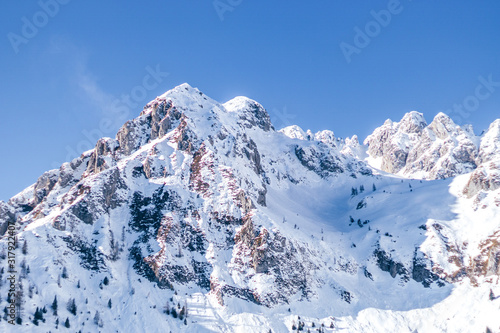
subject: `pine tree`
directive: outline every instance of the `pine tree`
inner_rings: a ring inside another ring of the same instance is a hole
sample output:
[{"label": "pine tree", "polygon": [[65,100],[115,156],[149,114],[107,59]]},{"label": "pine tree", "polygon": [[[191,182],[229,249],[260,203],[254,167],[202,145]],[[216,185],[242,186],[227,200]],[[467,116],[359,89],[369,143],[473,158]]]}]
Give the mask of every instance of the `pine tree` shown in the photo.
[{"label": "pine tree", "polygon": [[63,268],[62,272],[61,277],[65,279],[68,278],[67,270],[66,267],[63,267]]},{"label": "pine tree", "polygon": [[39,320],[42,320],[43,318],[43,314],[37,306],[35,313],[34,314],[33,324],[37,326],[39,325]]},{"label": "pine tree", "polygon": [[184,319],[184,325],[187,325],[187,319]]},{"label": "pine tree", "polygon": [[25,255],[28,253],[27,241],[25,239],[23,245],[22,250],[22,254]]},{"label": "pine tree", "polygon": [[361,184],[359,192],[362,193],[363,193],[365,189],[363,184],[362,186]]},{"label": "pine tree", "polygon": [[351,196],[355,196],[358,195],[358,191],[357,188],[352,187],[351,190]]},{"label": "pine tree", "polygon": [[66,328],[70,328],[70,325],[69,318],[67,318],[64,324],[64,325]]},{"label": "pine tree", "polygon": [[173,309],[172,307],[171,314],[173,318],[177,318],[177,313],[174,307]]},{"label": "pine tree", "polygon": [[77,284],[77,288],[80,288],[81,287],[80,282],[80,280],[78,280]]},{"label": "pine tree", "polygon": [[179,317],[181,321],[183,318],[184,318],[186,310],[185,306],[183,306],[179,313]]},{"label": "pine tree", "polygon": [[97,310],[93,319],[94,323],[94,324],[98,325],[100,317],[100,315],[98,311]]},{"label": "pine tree", "polygon": [[108,308],[110,308],[111,310],[112,306],[112,302],[110,298],[108,301]]},{"label": "pine tree", "polygon": [[103,279],[103,284],[107,286],[109,284],[109,280],[107,276]]},{"label": "pine tree", "polygon": [[100,314],[97,310],[93,319],[95,325],[99,326],[97,327],[102,327],[103,325],[102,318],[101,320]]},{"label": "pine tree", "polygon": [[374,183],[373,184],[373,188],[372,186],[373,191],[376,191],[376,187]]},{"label": "pine tree", "polygon": [[75,300],[73,297],[71,300],[71,297],[68,301],[67,306],[67,310],[71,313],[76,316],[77,308],[75,301]]}]

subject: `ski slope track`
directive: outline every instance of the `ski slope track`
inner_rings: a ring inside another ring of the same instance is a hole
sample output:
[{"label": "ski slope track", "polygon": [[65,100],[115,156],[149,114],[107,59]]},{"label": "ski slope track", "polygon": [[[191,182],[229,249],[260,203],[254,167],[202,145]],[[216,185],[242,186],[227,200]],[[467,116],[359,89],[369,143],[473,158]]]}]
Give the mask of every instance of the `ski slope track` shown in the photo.
[{"label": "ski slope track", "polygon": [[[0,202],[0,310],[0,332],[295,332],[468,332],[500,331],[500,118],[478,137],[471,126],[459,126],[441,112],[428,124],[421,113],[411,111],[398,122],[388,120],[361,143],[356,137],[340,139],[328,130],[315,133],[292,126],[276,131],[265,108],[247,97],[237,97],[222,104],[185,83],[148,102],[138,117],[125,123],[114,138],[101,138],[93,149],[54,170],[47,171],[34,184],[6,202]],[[6,297],[11,287],[8,261],[10,252],[15,252],[15,297]],[[12,301],[16,309],[16,326],[10,325],[7,307]],[[10,251],[8,238],[14,232],[18,239],[16,250]]]}]

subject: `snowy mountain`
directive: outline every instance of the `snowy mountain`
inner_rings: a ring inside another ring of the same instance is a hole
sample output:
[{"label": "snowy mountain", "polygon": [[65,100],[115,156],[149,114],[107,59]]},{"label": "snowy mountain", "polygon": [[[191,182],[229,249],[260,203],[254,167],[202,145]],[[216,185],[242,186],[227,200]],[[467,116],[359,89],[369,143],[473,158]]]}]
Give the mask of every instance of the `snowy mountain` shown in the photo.
[{"label": "snowy mountain", "polygon": [[[3,331],[49,331],[68,330],[86,332],[264,332],[316,331],[379,332],[460,332],[500,330],[500,285],[500,120],[495,121],[483,136],[476,136],[470,127],[460,128],[447,116],[439,113],[428,126],[421,113],[410,112],[398,123],[388,120],[361,144],[356,136],[342,140],[327,130],[315,133],[292,126],[276,131],[265,108],[247,97],[237,97],[221,105],[195,88],[183,83],[147,104],[138,117],[125,123],[114,138],[100,138],[94,149],[42,175],[36,183],[6,202],[0,202],[0,233],[1,295],[14,294],[0,299],[1,317],[0,326]],[[16,327],[9,323],[11,308],[15,309]],[[15,233],[18,239],[16,250],[8,242]]]}]

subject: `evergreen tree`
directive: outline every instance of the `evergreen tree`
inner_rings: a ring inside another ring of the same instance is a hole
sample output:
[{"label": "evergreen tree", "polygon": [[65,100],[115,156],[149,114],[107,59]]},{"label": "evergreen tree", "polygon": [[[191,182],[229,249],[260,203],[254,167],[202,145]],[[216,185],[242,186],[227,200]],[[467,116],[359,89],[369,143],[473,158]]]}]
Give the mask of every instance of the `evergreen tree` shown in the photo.
[{"label": "evergreen tree", "polygon": [[362,193],[363,193],[365,189],[363,184],[362,186],[361,184],[359,192]]},{"label": "evergreen tree", "polygon": [[66,267],[63,267],[63,268],[62,272],[61,277],[65,279],[68,278],[67,270]]},{"label": "evergreen tree", "polygon": [[37,307],[35,312],[34,315],[33,324],[37,326],[39,325],[39,321],[42,320],[43,320],[43,314],[41,310]]},{"label": "evergreen tree", "polygon": [[64,324],[64,325],[66,328],[70,328],[70,325],[69,318],[67,318]]},{"label": "evergreen tree", "polygon": [[71,297],[68,301],[67,306],[67,310],[71,313],[76,316],[77,308],[75,301],[75,300],[73,297],[71,300]]},{"label": "evergreen tree", "polygon": [[185,306],[183,306],[179,313],[179,317],[181,321],[184,317],[186,312],[186,310]]},{"label": "evergreen tree", "polygon": [[103,281],[103,284],[107,286],[109,284],[109,280],[107,276],[106,276]]},{"label": "evergreen tree", "polygon": [[25,239],[23,245],[22,250],[22,254],[25,255],[28,253],[27,241]]},{"label": "evergreen tree", "polygon": [[108,301],[108,308],[112,308],[112,302],[110,298]]},{"label": "evergreen tree", "polygon": [[176,311],[175,308],[172,308],[171,310],[171,314],[173,318],[177,318],[177,316],[178,316]]},{"label": "evergreen tree", "polygon": [[373,191],[376,191],[376,187],[374,183],[373,184],[373,188],[372,186]]}]

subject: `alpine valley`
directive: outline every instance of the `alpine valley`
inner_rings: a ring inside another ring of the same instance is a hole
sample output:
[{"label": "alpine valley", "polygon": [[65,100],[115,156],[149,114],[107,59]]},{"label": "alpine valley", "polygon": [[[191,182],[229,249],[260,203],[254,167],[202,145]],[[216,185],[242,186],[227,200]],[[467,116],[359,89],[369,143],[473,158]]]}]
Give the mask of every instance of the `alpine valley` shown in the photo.
[{"label": "alpine valley", "polygon": [[[241,96],[222,104],[185,83],[148,102],[138,117],[125,123],[114,138],[101,138],[93,149],[55,170],[46,171],[34,184],[6,202],[0,202],[0,331],[7,332],[456,332],[500,332],[500,118],[478,136],[470,126],[459,126],[441,112],[428,124],[421,113],[410,111],[398,122],[388,120],[361,143],[356,136],[342,140],[329,130],[313,133],[292,125],[277,131],[272,125],[268,112],[257,102]],[[17,249],[9,248],[9,236],[17,235]],[[16,256],[16,267],[9,266],[12,253]],[[15,319],[9,316],[15,305]]]}]

